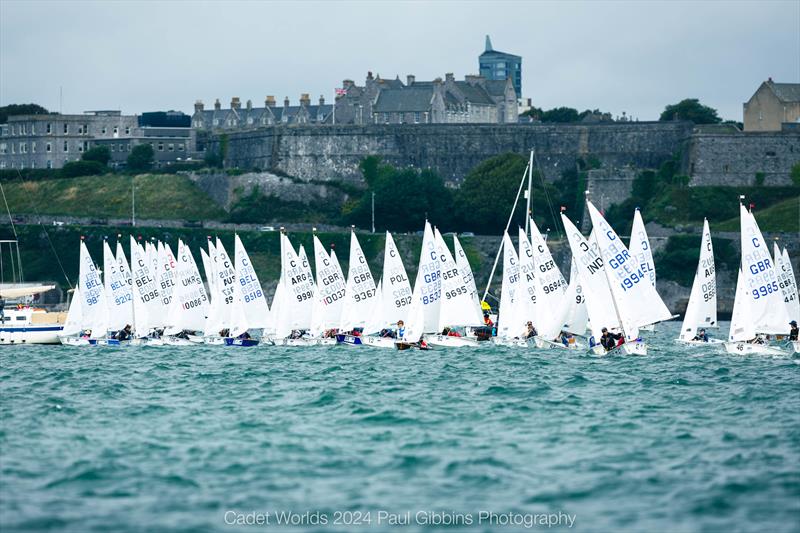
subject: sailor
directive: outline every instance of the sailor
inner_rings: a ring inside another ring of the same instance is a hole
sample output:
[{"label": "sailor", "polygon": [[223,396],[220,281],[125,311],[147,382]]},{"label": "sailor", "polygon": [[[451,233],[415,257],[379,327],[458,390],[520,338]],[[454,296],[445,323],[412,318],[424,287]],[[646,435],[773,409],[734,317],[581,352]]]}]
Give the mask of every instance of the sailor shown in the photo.
[{"label": "sailor", "polygon": [[616,347],[619,343],[618,342],[622,337],[622,335],[610,332],[607,328],[603,327],[602,330],[601,343],[606,350],[609,351]]},{"label": "sailor", "polygon": [[526,325],[526,338],[532,338],[538,335],[538,333],[536,329],[533,325],[531,321],[528,321]]},{"label": "sailor", "polygon": [[709,338],[706,332],[706,330],[701,328],[692,340],[695,341],[709,342]]},{"label": "sailor", "polygon": [[484,317],[484,324],[489,327],[491,327],[494,325],[490,317],[489,311],[484,311],[483,315]]},{"label": "sailor", "polygon": [[572,335],[568,332],[562,330],[556,340],[556,342],[561,342],[565,347],[569,347],[570,343],[574,342]]},{"label": "sailor", "polygon": [[402,339],[403,337],[404,339],[405,331],[404,321],[400,319],[397,323],[397,337]]},{"label": "sailor", "polygon": [[127,324],[123,329],[118,332],[115,336],[116,339],[121,341],[128,340],[131,338],[131,325]]},{"label": "sailor", "polygon": [[798,326],[796,321],[794,320],[793,320],[789,323],[791,327],[789,335],[789,340],[793,341],[797,341],[798,339]]},{"label": "sailor", "polygon": [[247,340],[251,339],[251,336],[248,331],[245,331],[239,335],[238,338],[241,339]]}]

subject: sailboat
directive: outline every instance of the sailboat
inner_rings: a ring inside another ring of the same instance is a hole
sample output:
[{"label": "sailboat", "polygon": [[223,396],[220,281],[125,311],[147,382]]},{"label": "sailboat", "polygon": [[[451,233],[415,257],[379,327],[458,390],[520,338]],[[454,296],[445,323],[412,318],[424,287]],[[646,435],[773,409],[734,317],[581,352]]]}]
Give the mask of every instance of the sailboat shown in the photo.
[{"label": "sailboat", "polygon": [[585,295],[579,279],[577,266],[573,257],[571,261],[570,277],[568,286],[561,300],[556,313],[560,320],[562,330],[569,333],[574,336],[585,337],[588,323],[588,315]]},{"label": "sailboat", "polygon": [[76,294],[80,296],[80,335],[62,333],[60,339],[63,345],[82,345],[97,344],[98,339],[106,339],[107,334],[109,313],[103,284],[100,278],[100,274],[88,251],[83,238],[81,238],[80,246],[79,273],[78,288],[80,289]]},{"label": "sailboat", "polygon": [[716,275],[712,241],[708,221],[704,219],[702,238],[699,259],[696,272],[679,337],[677,341],[683,344],[699,346],[706,346],[710,343],[718,343],[723,341],[714,338],[708,341],[694,340],[698,329],[717,327],[717,302]]},{"label": "sailboat", "polygon": [[[359,345],[378,348],[395,348],[394,329],[398,324],[407,320],[408,314],[412,301],[412,292],[411,285],[399,252],[391,234],[387,231],[385,243],[382,276],[377,288],[377,297],[367,325],[364,330],[364,335],[359,336],[345,335],[343,339],[345,344]],[[391,330],[392,334],[383,334]]]},{"label": "sailboat", "polygon": [[[503,269],[497,327],[497,336],[493,339],[496,344],[511,346],[528,344],[525,338],[526,323],[525,306],[519,304],[526,295],[521,281],[519,257],[507,232],[503,235]],[[523,241],[528,240],[522,233]]]},{"label": "sailboat", "polygon": [[271,321],[275,333],[269,338],[273,344],[284,345],[291,345],[296,340],[302,338],[311,327],[315,284],[308,260],[304,253],[300,255],[296,252],[282,228],[281,231],[281,276],[277,286],[272,306]]},{"label": "sailboat", "polygon": [[741,245],[742,260],[737,281],[737,286],[728,342],[724,345],[727,352],[733,354],[786,355],[786,352],[774,346],[768,345],[764,336],[772,334],[787,334],[789,330],[789,315],[779,285],[775,266],[765,241],[753,214],[740,203]]},{"label": "sailboat", "polygon": [[160,297],[155,277],[151,273],[152,263],[147,256],[144,248],[131,235],[130,239],[131,257],[131,273],[133,296],[133,335],[132,344],[164,344],[160,339],[152,336],[157,318],[161,311]]},{"label": "sailboat", "polygon": [[[781,253],[778,249],[777,244],[775,244],[775,258],[776,264],[779,270],[779,285],[782,289],[783,294],[789,317],[795,321],[800,320],[800,299],[798,296],[798,288],[792,265],[786,248],[784,247]],[[800,353],[800,340],[789,340],[786,347],[794,353]]]},{"label": "sailboat", "polygon": [[398,337],[395,341],[396,348],[402,350],[416,347],[427,348],[427,343],[422,336],[426,334],[437,334],[442,292],[441,265],[433,231],[430,224],[426,219],[425,224],[418,268],[411,302],[405,326],[402,330],[398,329]]},{"label": "sailboat", "polygon": [[[351,230],[350,241],[350,252],[348,264],[348,273],[341,318],[339,326],[339,330],[342,334],[356,332],[360,335],[367,324],[367,319],[375,304],[377,296],[377,288],[366,259],[354,230]],[[343,342],[343,340],[337,334],[337,341]]]},{"label": "sailboat", "polygon": [[228,343],[225,339],[230,337],[230,331],[234,308],[238,302],[235,287],[237,278],[235,268],[218,236],[215,242],[209,239],[209,262],[214,282],[210,283],[211,299],[211,304],[204,328],[204,341],[208,344],[220,345]]},{"label": "sailboat", "polygon": [[208,312],[209,300],[198,269],[190,250],[179,238],[178,245],[178,254],[176,258],[176,275],[177,281],[167,316],[164,343],[174,345],[187,345],[202,341],[202,336],[198,335],[205,326],[205,318]]},{"label": "sailboat", "polygon": [[617,352],[628,355],[647,355],[647,346],[639,337],[639,327],[671,319],[672,315],[657,292],[635,256],[630,253],[616,233],[591,202],[587,198],[587,204],[593,227],[593,236],[604,262],[603,268],[611,294],[613,308],[621,328],[621,332],[624,337],[624,343],[613,348],[609,353]]},{"label": "sailboat", "polygon": [[310,333],[311,335],[309,341],[317,345],[328,345],[337,343],[335,333],[339,325],[345,295],[346,283],[342,270],[333,250],[329,255],[315,233],[313,240],[316,276]]},{"label": "sailboat", "polygon": [[[473,328],[482,326],[482,315],[481,310],[467,285],[456,261],[451,253],[438,229],[434,229],[434,238],[440,263],[441,281],[441,301],[438,320],[437,333],[426,335],[425,339],[431,346],[446,347],[475,347],[479,345],[480,340],[473,332]],[[457,330],[463,329],[463,335]]]}]

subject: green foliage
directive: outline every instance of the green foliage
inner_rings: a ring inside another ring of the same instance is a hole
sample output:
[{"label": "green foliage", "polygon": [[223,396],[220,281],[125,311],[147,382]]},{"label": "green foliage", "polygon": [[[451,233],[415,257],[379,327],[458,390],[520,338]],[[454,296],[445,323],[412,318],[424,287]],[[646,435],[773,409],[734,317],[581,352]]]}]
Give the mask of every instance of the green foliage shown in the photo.
[{"label": "green foliage", "polygon": [[[656,255],[654,260],[657,265],[658,275],[661,279],[673,280],[683,286],[690,286],[693,280],[695,272],[694,268],[699,260],[701,240],[701,235],[677,234],[669,237],[666,244]],[[733,243],[730,239],[712,237],[716,269],[734,270],[738,261],[738,252]]]},{"label": "green foliage", "polygon": [[794,185],[800,187],[800,161],[793,165],[790,173],[791,179]]},{"label": "green foliage", "polygon": [[129,218],[131,214],[132,181],[136,188],[136,218],[203,220],[222,220],[226,214],[207,195],[185,176],[177,175],[129,175],[107,174],[102,176],[86,176],[74,178],[45,179],[33,181],[16,180],[3,185],[12,214],[28,214],[69,215],[106,218]]},{"label": "green foliage", "polygon": [[227,134],[224,133],[219,135],[219,147],[217,151],[207,150],[204,160],[207,166],[212,167],[221,168],[224,166],[224,162],[227,155],[229,143],[229,138]]},{"label": "green foliage", "polygon": [[[759,208],[754,211],[761,231],[778,232],[787,232],[796,234],[800,234],[800,196],[795,196],[772,204],[767,207]],[[719,224],[719,229],[727,231],[738,231],[740,228],[739,214]]]},{"label": "green foliage", "polygon": [[375,216],[376,228],[394,231],[415,231],[422,228],[426,219],[443,229],[451,229],[454,223],[453,200],[451,191],[445,187],[443,180],[434,172],[428,169],[420,171],[411,168],[399,169],[381,163],[379,159],[369,157],[362,161],[361,167],[369,187],[358,199],[347,202],[342,207],[343,219],[348,223],[364,228],[371,228],[372,195],[375,194]]},{"label": "green foliage", "polygon": [[28,168],[24,169],[18,169],[0,169],[0,182],[12,182],[17,180],[24,181],[32,181],[57,178],[60,171],[56,169],[32,169]]},{"label": "green foliage", "polygon": [[71,178],[83,176],[90,176],[99,175],[105,173],[107,169],[106,165],[94,160],[82,160],[80,161],[67,162],[60,170],[60,176],[63,178]]},{"label": "green foliage", "polygon": [[144,172],[150,169],[152,166],[154,158],[154,151],[151,145],[146,143],[135,146],[131,151],[127,158],[127,169],[133,172]]},{"label": "green foliage", "polygon": [[610,114],[603,112],[598,109],[591,110],[587,109],[579,113],[576,109],[562,106],[545,111],[537,107],[533,107],[519,116],[527,116],[545,123],[568,123],[579,122],[589,115],[593,115],[610,116]]},{"label": "green foliage", "polygon": [[90,149],[83,153],[81,159],[84,161],[92,161],[97,162],[103,165],[103,166],[107,166],[111,158],[111,154],[109,148],[105,146],[99,146]]},{"label": "green foliage", "polygon": [[688,98],[676,104],[667,105],[659,118],[660,121],[682,120],[694,122],[696,124],[717,124],[721,122],[721,118],[718,115],[716,110],[700,103],[698,99]]},{"label": "green foliage", "polygon": [[247,195],[242,197],[232,205],[228,218],[228,222],[241,223],[292,222],[297,221],[312,223],[334,223],[338,222],[340,207],[338,203],[328,200],[306,204],[301,202],[284,200],[278,197],[263,195],[258,187],[254,187]]},{"label": "green foliage", "polygon": [[[527,164],[527,159],[519,154],[507,153],[489,159],[479,164],[469,172],[456,196],[456,208],[459,215],[457,220],[459,229],[471,231],[482,234],[501,234],[505,227]],[[556,221],[558,204],[562,196],[560,191],[550,184],[543,185],[541,177],[535,171],[532,182],[533,186],[531,207],[535,221],[543,232],[549,227],[554,228],[559,227],[560,223]],[[526,201],[521,193],[509,231],[515,233],[517,225],[524,227]]]},{"label": "green foliage", "polygon": [[51,113],[45,108],[36,104],[30,103],[32,104],[12,104],[0,107],[0,124],[5,124],[10,116],[25,115],[41,115],[54,114],[56,113]]}]

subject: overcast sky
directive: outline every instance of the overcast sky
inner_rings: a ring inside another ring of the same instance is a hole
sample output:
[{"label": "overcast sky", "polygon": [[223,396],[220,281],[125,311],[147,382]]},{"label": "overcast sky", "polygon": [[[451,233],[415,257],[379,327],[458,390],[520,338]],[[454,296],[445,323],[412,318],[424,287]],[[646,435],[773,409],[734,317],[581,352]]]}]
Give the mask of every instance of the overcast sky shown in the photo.
[{"label": "overcast sky", "polygon": [[664,106],[690,96],[718,109],[723,118],[742,120],[742,103],[770,76],[776,81],[800,83],[800,1],[720,2],[479,2],[475,1],[407,2],[350,2],[74,1],[0,0],[0,105],[35,102],[53,110],[59,110],[59,87],[63,88],[63,113],[73,113],[91,109],[121,109],[126,113],[173,109],[190,112],[196,98],[210,106],[217,97],[227,106],[232,95],[261,106],[267,94],[281,101],[288,95],[294,105],[302,92],[329,99],[345,77],[362,84],[368,69],[386,78],[413,73],[420,79],[431,79],[452,71],[458,79],[477,71],[486,33],[491,35],[494,48],[523,56],[523,94],[540,107],[599,108],[617,115],[623,112],[641,120],[657,119]]}]

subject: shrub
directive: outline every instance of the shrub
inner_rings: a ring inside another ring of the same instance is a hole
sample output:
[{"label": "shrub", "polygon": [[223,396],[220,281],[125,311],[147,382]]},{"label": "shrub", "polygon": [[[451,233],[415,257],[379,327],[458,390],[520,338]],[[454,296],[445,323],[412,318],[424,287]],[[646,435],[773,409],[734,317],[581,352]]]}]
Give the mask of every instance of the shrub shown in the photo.
[{"label": "shrub", "polygon": [[97,161],[82,161],[67,162],[60,171],[60,176],[63,178],[71,178],[83,176],[98,175],[105,173],[107,169],[107,166]]}]

